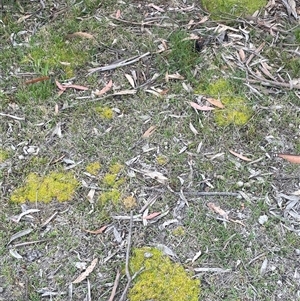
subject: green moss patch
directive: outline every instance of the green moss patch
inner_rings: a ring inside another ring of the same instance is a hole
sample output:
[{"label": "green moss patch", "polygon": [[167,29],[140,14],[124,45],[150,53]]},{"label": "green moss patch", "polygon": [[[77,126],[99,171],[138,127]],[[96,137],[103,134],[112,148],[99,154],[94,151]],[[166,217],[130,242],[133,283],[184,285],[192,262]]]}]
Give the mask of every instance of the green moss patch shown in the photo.
[{"label": "green moss patch", "polygon": [[200,281],[191,279],[191,277],[187,274],[182,266],[173,262],[158,249],[154,248],[142,247],[144,248],[138,248],[134,250],[134,254],[130,262],[130,267],[133,273],[139,272],[141,268],[143,268],[142,272],[138,275],[134,284],[128,295],[129,301],[141,301],[152,300],[171,301],[175,300],[188,301],[198,301],[200,293]]},{"label": "green moss patch", "polygon": [[103,119],[108,119],[108,120],[112,119],[114,114],[113,115],[113,110],[110,108],[106,106],[105,107],[99,106],[95,108],[96,113]]},{"label": "green moss patch", "polygon": [[199,88],[195,93],[200,93],[217,99],[219,98],[225,107],[224,109],[217,109],[214,111],[216,123],[220,126],[226,126],[230,124],[238,125],[240,126],[246,124],[252,115],[252,109],[247,105],[247,101],[242,96],[236,95],[234,89],[231,84],[227,81],[223,79],[220,79],[211,83],[204,88]]},{"label": "green moss patch", "polygon": [[202,0],[201,3],[206,10],[211,13],[213,18],[215,18],[220,17],[220,13],[224,13],[231,14],[235,16],[237,16],[247,14],[252,14],[257,10],[265,6],[266,2],[265,0],[251,0],[253,1],[245,0],[213,0],[215,1],[207,0]]},{"label": "green moss patch", "polygon": [[34,173],[30,173],[27,178],[25,185],[17,189],[12,193],[11,197],[11,201],[17,203],[23,203],[27,201],[34,202],[38,201],[39,202],[49,203],[51,200],[55,199],[61,202],[71,200],[79,183],[74,177],[72,173],[68,172],[63,173],[57,172],[52,172],[46,176],[42,177]]},{"label": "green moss patch", "polygon": [[100,162],[96,161],[98,162],[93,162],[87,165],[86,167],[86,171],[92,175],[94,175],[94,176],[98,174],[101,168],[101,166]]},{"label": "green moss patch", "polygon": [[120,186],[125,182],[125,178],[119,176],[119,174],[122,170],[124,166],[118,163],[115,163],[110,166],[109,165],[108,171],[104,176],[101,181],[100,185],[103,187],[104,186],[107,191],[105,191],[100,195],[99,200],[101,205],[104,205],[108,203],[112,203],[116,205],[120,200],[121,198],[121,193],[119,189]]}]

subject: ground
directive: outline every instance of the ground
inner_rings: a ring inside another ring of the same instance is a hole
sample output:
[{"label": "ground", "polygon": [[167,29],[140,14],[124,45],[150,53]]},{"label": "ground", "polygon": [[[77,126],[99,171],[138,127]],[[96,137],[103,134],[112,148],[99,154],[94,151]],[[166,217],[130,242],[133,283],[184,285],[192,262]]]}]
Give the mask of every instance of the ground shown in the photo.
[{"label": "ground", "polygon": [[[300,112],[299,1],[288,1],[296,7],[284,5],[282,1],[271,1],[255,12],[234,15],[234,10],[220,13],[219,18],[213,17],[196,1],[119,1],[115,0],[93,1],[56,0],[52,1],[3,1],[0,26],[0,89],[1,113],[0,179],[1,195],[0,228],[0,300],[130,300],[144,278],[147,258],[164,256],[156,274],[168,281],[176,281],[170,274],[171,264],[192,287],[197,300],[300,300],[299,248],[300,184]],[[144,252],[145,261],[138,272],[135,266],[135,255]],[[163,262],[167,262],[167,272],[163,273]],[[180,282],[170,287],[183,288]]]}]

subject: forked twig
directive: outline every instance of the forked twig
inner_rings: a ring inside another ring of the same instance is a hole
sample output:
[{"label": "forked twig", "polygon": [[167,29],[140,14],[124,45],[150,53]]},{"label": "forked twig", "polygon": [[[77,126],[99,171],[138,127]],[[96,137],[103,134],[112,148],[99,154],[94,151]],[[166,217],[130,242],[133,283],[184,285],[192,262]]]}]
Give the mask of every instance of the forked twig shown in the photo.
[{"label": "forked twig", "polygon": [[124,301],[127,294],[127,292],[131,284],[132,278],[129,271],[129,262],[131,243],[132,230],[133,220],[133,212],[131,209],[130,216],[130,223],[128,236],[127,247],[126,256],[125,271],[127,279],[127,283],[125,288],[123,292],[119,301]]}]

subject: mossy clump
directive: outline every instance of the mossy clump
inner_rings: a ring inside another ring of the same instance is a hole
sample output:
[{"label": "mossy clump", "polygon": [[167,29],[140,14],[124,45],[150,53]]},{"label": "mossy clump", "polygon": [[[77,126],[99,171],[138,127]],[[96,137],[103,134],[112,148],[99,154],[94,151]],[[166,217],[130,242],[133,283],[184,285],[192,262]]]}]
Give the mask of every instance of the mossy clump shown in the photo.
[{"label": "mossy clump", "polygon": [[246,100],[240,96],[235,93],[234,89],[231,84],[226,79],[220,79],[211,83],[204,88],[200,87],[196,90],[196,93],[203,94],[213,98],[220,99],[225,107],[224,109],[215,109],[214,112],[215,118],[215,122],[220,126],[226,126],[232,124],[240,126],[246,124],[252,115],[252,110],[247,104]]},{"label": "mossy clump", "polygon": [[168,158],[166,156],[160,155],[156,157],[156,163],[161,166],[163,166],[167,164],[168,162]]},{"label": "mossy clump", "polygon": [[138,276],[137,276],[133,286],[129,292],[128,297],[130,301],[144,301],[148,300],[171,301],[175,300],[186,301],[198,301],[200,293],[200,281],[196,279],[194,280],[188,275],[182,266],[173,262],[159,250],[155,248],[145,247],[134,249],[132,258],[130,262],[130,269],[133,274],[143,269]]},{"label": "mossy clump", "polygon": [[34,173],[30,173],[27,178],[25,185],[15,190],[12,194],[10,198],[12,202],[19,203],[23,203],[27,201],[34,202],[41,202],[48,203],[54,199],[61,202],[71,200],[73,197],[76,189],[79,185],[78,181],[76,180],[71,172],[53,172],[43,177],[38,175]]},{"label": "mossy clump", "polygon": [[99,199],[100,203],[103,205],[107,204],[109,202],[115,205],[120,201],[121,196],[121,192],[119,190],[115,189],[111,189],[111,190],[103,192],[100,196]]},{"label": "mossy clump", "polygon": [[121,177],[119,177],[119,173],[122,171],[123,167],[124,166],[118,163],[113,163],[108,169],[108,171],[104,176],[101,181],[100,185],[103,186],[108,189],[108,190],[102,193],[99,198],[100,203],[103,205],[109,202],[116,204],[120,201],[121,193],[118,188],[125,182],[125,178]]},{"label": "mossy clump", "polygon": [[173,229],[172,234],[173,232],[173,235],[177,237],[181,237],[185,235],[185,232],[184,227],[180,226],[176,227],[178,228]]},{"label": "mossy clump", "polygon": [[98,162],[93,162],[87,165],[86,167],[86,171],[92,175],[94,175],[94,176],[98,174],[101,168],[101,166],[100,162],[96,161]]},{"label": "mossy clump", "polygon": [[114,114],[113,115],[113,110],[110,108],[106,106],[105,107],[99,106],[95,108],[96,113],[103,119],[105,119],[109,120],[113,118]]},{"label": "mossy clump", "polygon": [[213,0],[215,1],[207,0],[202,0],[201,3],[204,8],[205,9],[209,12],[210,12],[213,18],[220,18],[220,14],[225,13],[237,16],[248,14],[252,14],[257,10],[265,6],[266,2],[265,0],[251,0],[253,1],[245,0]]},{"label": "mossy clump", "polygon": [[133,196],[129,196],[125,198],[122,201],[124,206],[126,210],[130,210],[136,207],[137,205],[136,198],[133,197]]}]

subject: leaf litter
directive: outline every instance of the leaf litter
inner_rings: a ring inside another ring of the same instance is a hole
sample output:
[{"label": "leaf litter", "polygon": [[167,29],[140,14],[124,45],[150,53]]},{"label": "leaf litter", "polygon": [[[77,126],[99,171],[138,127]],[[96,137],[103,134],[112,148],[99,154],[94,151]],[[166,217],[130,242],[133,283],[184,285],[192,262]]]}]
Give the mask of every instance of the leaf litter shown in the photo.
[{"label": "leaf litter", "polygon": [[[257,91],[256,95],[265,95],[266,91],[272,95],[277,93],[279,88],[288,89],[292,91],[299,88],[299,82],[294,78],[287,79],[281,66],[275,66],[265,56],[267,46],[267,42],[262,43],[257,46],[250,41],[250,31],[254,28],[263,32],[267,32],[272,36],[284,34],[282,24],[276,24],[276,18],[270,13],[273,8],[279,5],[273,1],[269,1],[265,15],[266,20],[261,16],[245,18],[242,21],[236,20],[244,25],[238,27],[219,24],[210,20],[208,16],[199,15],[196,21],[190,19],[184,26],[193,30],[197,29],[195,25],[204,24],[202,30],[205,34],[209,33],[209,37],[205,37],[206,41],[203,46],[201,54],[209,61],[211,58],[209,52],[212,54],[219,50],[217,45],[222,45],[227,52],[221,53],[220,58],[231,70],[236,67],[247,73],[247,78],[243,79],[244,84],[249,86],[252,92]],[[124,255],[121,249],[124,242],[124,233],[128,228],[128,221],[140,222],[151,221],[160,222],[156,217],[164,216],[168,218],[172,211],[174,204],[168,203],[169,208],[162,209],[159,204],[161,202],[156,202],[157,196],[151,198],[149,192],[146,188],[150,188],[150,192],[158,193],[156,189],[161,189],[158,196],[164,199],[167,194],[178,197],[180,201],[176,207],[181,213],[180,219],[162,219],[158,227],[161,225],[159,234],[164,235],[165,228],[182,222],[181,218],[186,218],[185,211],[188,204],[195,210],[193,197],[189,195],[191,187],[179,187],[179,189],[173,189],[172,173],[163,168],[145,163],[139,167],[133,166],[131,171],[141,175],[142,180],[136,176],[131,179],[135,181],[141,181],[136,189],[137,197],[141,214],[128,216],[128,214],[119,214],[122,212],[111,212],[110,218],[114,219],[110,226],[104,226],[96,230],[85,230],[80,232],[87,232],[93,234],[101,234],[102,245],[106,243],[105,255],[107,255],[103,261],[107,262],[111,260],[116,256],[124,262]],[[126,11],[116,10],[114,16],[107,19],[131,27],[135,30],[140,29],[148,33],[154,32],[153,28],[178,28],[179,25],[174,23],[172,19],[165,20],[158,14],[165,14],[173,12],[180,13],[184,15],[191,12],[194,19],[196,16],[195,12],[199,13],[198,9],[193,5],[189,6],[182,4],[180,7],[174,6],[157,5],[152,3],[144,8],[146,13],[143,17],[150,12],[153,16],[153,10],[158,16],[140,22],[131,18],[126,19]],[[88,70],[89,75],[96,72],[111,72],[118,68],[124,68],[124,73],[129,84],[134,90],[122,90],[124,87],[118,88],[118,82],[114,81],[115,88],[121,90],[110,95],[102,96],[112,88],[112,80],[100,91],[95,95],[101,97],[93,99],[86,98],[91,101],[120,101],[120,96],[129,95],[134,95],[140,92],[136,89],[144,88],[137,85],[137,78],[124,67],[131,65],[134,69],[137,63],[142,63],[144,58],[150,56],[150,53],[144,51],[144,54],[124,56],[122,60],[118,63],[106,64],[102,67],[93,68]],[[264,226],[267,221],[266,217],[270,214],[283,218],[290,223],[282,223],[283,228],[299,234],[299,210],[298,206],[299,200],[291,196],[298,196],[299,186],[293,189],[294,193],[278,194],[270,199],[276,202],[276,206],[270,205],[270,212],[266,212],[262,223],[258,222],[259,226]],[[197,153],[198,157],[189,149],[190,146],[189,141],[185,141],[178,127],[175,129],[179,132],[173,137],[180,151],[175,152],[180,155],[186,155],[198,160],[207,160],[218,166],[219,162],[226,159],[223,147],[209,146],[216,149],[207,151],[207,144],[206,137],[201,137],[201,142],[197,140],[198,149]],[[251,189],[238,192],[233,192],[234,196],[228,192],[223,195],[217,191],[210,191],[215,189],[215,179],[221,179],[218,174],[214,174],[214,180],[202,181],[197,188],[200,189],[201,185],[209,191],[199,191],[198,202],[199,198],[236,196],[245,199],[247,203],[251,204],[258,200],[257,192],[252,193]],[[193,93],[185,79],[180,72],[171,72],[166,74],[164,80],[157,85],[149,86],[145,85],[145,90],[161,99],[165,100],[168,93],[172,92],[164,84],[170,84],[171,80],[180,80],[184,81],[182,85],[187,93]],[[203,273],[231,273],[232,269],[221,268],[211,263],[200,262],[202,251],[195,252],[200,249],[198,245],[193,245],[194,251],[193,263],[199,262],[199,266],[193,269],[196,273],[201,273],[195,276],[200,278]],[[137,152],[131,161],[126,158],[131,165],[136,162],[136,157],[149,163],[149,158],[156,152],[172,153],[168,146],[162,144],[157,147],[151,147],[157,136],[151,133],[146,137],[149,141],[147,152]],[[256,160],[251,162],[251,159],[234,151],[230,151],[233,155],[242,160],[253,164],[253,170],[248,169],[250,174],[249,181],[250,187],[254,188],[257,184],[258,178],[268,177],[263,175],[263,168],[258,168]],[[201,105],[193,101],[189,101],[190,105],[195,109],[203,112],[208,111],[223,109],[222,96],[219,100],[213,97],[209,97],[205,100],[217,108]],[[91,295],[90,281],[93,279],[93,270],[98,270],[96,258],[87,269],[78,278],[74,280],[74,283],[80,283],[88,277],[87,284],[88,295]],[[214,213],[226,220],[232,221],[228,216],[227,212],[217,205],[217,201],[210,201],[208,206]],[[177,247],[167,247],[168,244],[163,240],[155,246],[165,251],[166,255],[178,259],[175,254]],[[58,121],[52,135],[53,139],[62,137],[62,124],[65,132],[65,121]],[[284,1],[284,5],[290,18],[297,16],[297,10],[293,3],[287,4],[291,1]],[[64,85],[57,82],[58,88],[63,92],[68,88],[72,88],[76,90],[88,90],[85,86],[69,84]],[[260,263],[260,272],[262,276],[267,277],[270,260],[264,259],[263,264]],[[279,153],[278,157],[286,160],[292,163],[298,163],[298,159],[297,155],[286,155]],[[181,185],[189,185],[185,183],[193,183],[187,178],[190,174],[190,170],[186,171],[183,167],[181,178]],[[195,137],[202,135],[194,120],[188,123],[191,130]],[[31,234],[25,229],[11,237],[10,243],[16,239]],[[46,296],[54,296],[59,293],[52,292],[48,289],[39,289],[38,292]],[[117,294],[119,276],[118,270],[112,295]],[[75,157],[72,161],[71,168],[76,168],[78,164],[74,162],[84,162]],[[98,190],[93,189],[92,195],[89,195],[90,200],[96,198]],[[157,53],[163,53],[169,49],[165,41],[162,51],[158,50]],[[243,162],[235,165],[236,171],[241,171]],[[92,187],[95,183],[97,179],[90,179],[91,183],[86,184],[87,187]],[[11,255],[22,260],[21,256],[11,250]],[[230,146],[234,149],[241,149],[242,147],[236,143]],[[86,138],[85,143],[90,144],[88,140],[93,138],[89,133]],[[90,37],[80,34],[81,38],[94,39],[94,35]],[[121,247],[115,251],[110,246],[111,244],[114,248],[117,243]],[[103,73],[104,80],[100,82],[106,82],[108,73]],[[57,225],[67,223],[65,221],[58,219]],[[142,231],[137,224],[134,227],[137,232]],[[192,174],[192,177],[198,174],[197,167]],[[113,238],[105,240],[105,236],[110,237],[109,233],[112,233]],[[77,226],[72,224],[73,231],[78,231]],[[92,253],[93,247],[89,244],[88,250]],[[275,160],[270,163],[274,165],[271,166],[275,171]],[[261,257],[254,257],[253,264]],[[217,33],[216,37],[211,37],[212,32]],[[94,227],[90,225],[81,229],[88,228],[93,229]],[[288,188],[282,186],[282,191],[287,191]],[[265,163],[265,157],[261,157],[263,165]],[[176,112],[175,115],[180,117],[181,112]],[[28,223],[24,220],[20,218],[19,222]],[[230,41],[227,45],[226,37],[229,37]],[[262,145],[262,153],[267,151]],[[13,39],[13,43],[17,46],[17,41]],[[88,154],[85,154],[85,160],[88,160]],[[199,207],[203,209],[204,205],[200,203]],[[180,145],[182,141],[186,144],[184,146]],[[149,83],[154,78],[149,77]],[[252,154],[252,149],[246,151]],[[108,288],[109,282],[104,283]],[[202,117],[205,113],[197,115]],[[49,222],[53,219],[51,214]],[[129,110],[135,110],[131,106]],[[148,112],[151,116],[154,112]],[[97,152],[101,154],[101,148]],[[234,273],[240,273],[236,269]],[[265,109],[258,106],[260,110]],[[225,207],[229,208],[227,202]],[[155,77],[154,82],[159,78]],[[145,226],[150,226],[146,222]],[[230,181],[226,184],[231,185]],[[93,225],[98,224],[94,221]],[[245,231],[252,230],[247,228]],[[116,98],[107,98],[112,96]],[[199,123],[204,121],[200,119]],[[149,187],[140,187],[143,185]],[[200,33],[197,37],[201,37]],[[67,120],[67,116],[63,117]],[[216,173],[220,171],[216,169]],[[43,226],[51,226],[47,224]],[[56,155],[57,158],[61,156]]]}]

